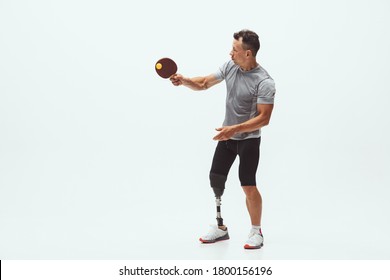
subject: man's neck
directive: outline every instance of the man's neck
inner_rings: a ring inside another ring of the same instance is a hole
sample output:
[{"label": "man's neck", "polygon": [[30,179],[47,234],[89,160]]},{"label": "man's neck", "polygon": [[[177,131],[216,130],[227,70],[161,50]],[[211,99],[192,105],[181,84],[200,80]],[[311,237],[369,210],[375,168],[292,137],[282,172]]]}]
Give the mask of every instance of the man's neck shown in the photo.
[{"label": "man's neck", "polygon": [[249,71],[257,67],[258,65],[257,61],[255,60],[257,59],[252,59],[254,60],[249,60],[248,62],[241,66],[239,67],[244,71]]}]

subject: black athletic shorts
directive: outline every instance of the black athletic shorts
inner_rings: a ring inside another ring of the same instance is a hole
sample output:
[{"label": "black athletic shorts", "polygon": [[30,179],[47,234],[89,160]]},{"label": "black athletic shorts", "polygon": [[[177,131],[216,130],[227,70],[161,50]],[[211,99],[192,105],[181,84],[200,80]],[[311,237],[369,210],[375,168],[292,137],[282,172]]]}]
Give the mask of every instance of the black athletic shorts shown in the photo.
[{"label": "black athletic shorts", "polygon": [[239,178],[242,186],[256,186],[256,173],[259,161],[260,151],[260,146],[261,138],[250,138],[252,139],[239,140],[235,140],[219,141],[216,148],[214,155],[210,172],[211,173],[223,175],[227,177],[230,169],[238,154],[240,160],[239,167]]}]

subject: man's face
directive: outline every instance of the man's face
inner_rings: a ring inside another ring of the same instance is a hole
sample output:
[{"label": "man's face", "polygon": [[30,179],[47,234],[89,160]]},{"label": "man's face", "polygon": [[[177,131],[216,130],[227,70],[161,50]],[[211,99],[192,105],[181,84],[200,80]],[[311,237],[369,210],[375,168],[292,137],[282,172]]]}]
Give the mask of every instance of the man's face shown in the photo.
[{"label": "man's face", "polygon": [[235,40],[234,38],[233,42],[232,49],[230,53],[231,58],[234,62],[235,64],[240,65],[244,62],[247,56],[247,51],[243,49],[242,44],[242,38],[239,38],[239,40]]}]

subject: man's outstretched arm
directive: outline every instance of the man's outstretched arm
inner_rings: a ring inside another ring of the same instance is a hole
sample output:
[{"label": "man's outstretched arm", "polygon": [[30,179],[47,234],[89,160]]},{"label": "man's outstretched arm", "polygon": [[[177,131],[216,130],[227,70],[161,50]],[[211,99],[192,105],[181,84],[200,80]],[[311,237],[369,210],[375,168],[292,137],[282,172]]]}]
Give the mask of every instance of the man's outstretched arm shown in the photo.
[{"label": "man's outstretched arm", "polygon": [[184,76],[180,74],[175,74],[170,77],[170,79],[173,85],[177,86],[182,85],[187,87],[193,90],[205,90],[221,82],[223,80],[219,80],[212,74],[207,76],[190,78]]}]

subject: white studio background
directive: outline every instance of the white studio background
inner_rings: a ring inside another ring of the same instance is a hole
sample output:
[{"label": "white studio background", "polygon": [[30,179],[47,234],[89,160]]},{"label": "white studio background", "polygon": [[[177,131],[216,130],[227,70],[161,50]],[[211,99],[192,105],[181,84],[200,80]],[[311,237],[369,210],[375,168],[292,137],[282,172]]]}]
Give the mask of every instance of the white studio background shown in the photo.
[{"label": "white studio background", "polygon": [[[354,1],[176,1],[72,0],[68,1],[28,0],[14,1],[0,0],[0,259],[390,259],[389,197],[390,193],[390,116],[389,111],[390,35],[389,2],[384,0]],[[166,55],[177,60],[180,73],[190,76],[210,74],[229,58],[233,33],[244,28],[252,29],[260,35],[262,45],[258,59],[276,81],[277,97],[271,124],[263,130],[258,178],[264,201],[263,230],[265,234],[265,247],[259,251],[244,251],[242,247],[249,229],[249,220],[237,175],[237,162],[233,165],[223,200],[222,213],[231,233],[231,240],[210,246],[201,245],[196,239],[208,230],[208,224],[215,223],[215,205],[212,191],[208,184],[208,173],[215,145],[212,138],[224,117],[225,86],[221,84],[205,92],[194,92],[182,87],[176,88],[156,75],[153,63]]]}]

